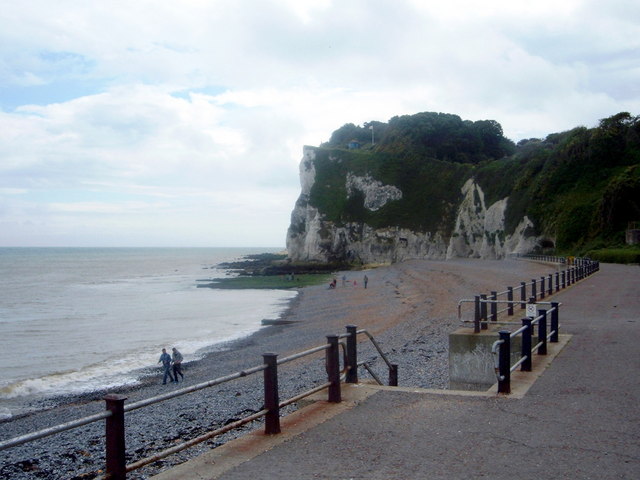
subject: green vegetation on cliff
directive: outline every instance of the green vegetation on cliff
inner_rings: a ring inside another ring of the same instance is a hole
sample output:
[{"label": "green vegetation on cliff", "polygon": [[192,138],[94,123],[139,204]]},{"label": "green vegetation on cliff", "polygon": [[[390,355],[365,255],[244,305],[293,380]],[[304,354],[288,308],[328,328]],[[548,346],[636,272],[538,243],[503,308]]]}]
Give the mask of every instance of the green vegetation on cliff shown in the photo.
[{"label": "green vegetation on cliff", "polygon": [[[461,188],[468,178],[474,178],[484,192],[487,205],[509,196],[506,214],[506,233],[511,233],[525,214],[533,220],[538,234],[549,237],[548,247],[555,247],[558,252],[586,253],[598,249],[623,245],[625,230],[629,221],[640,221],[640,118],[623,112],[601,120],[596,128],[577,127],[566,132],[550,134],[544,139],[525,139],[516,145],[504,137],[500,124],[492,120],[466,121],[455,115],[425,112],[410,116],[393,117],[388,123],[376,122],[365,123],[363,127],[347,124],[334,132],[330,141],[316,150],[316,179],[308,201],[324,214],[326,219],[337,223],[362,222],[376,228],[399,226],[417,231],[439,232],[450,236],[461,197]],[[403,193],[403,199],[389,202],[375,212],[365,209],[361,193],[347,196],[345,180],[347,172],[360,176],[370,176],[386,185],[397,186]]]}]

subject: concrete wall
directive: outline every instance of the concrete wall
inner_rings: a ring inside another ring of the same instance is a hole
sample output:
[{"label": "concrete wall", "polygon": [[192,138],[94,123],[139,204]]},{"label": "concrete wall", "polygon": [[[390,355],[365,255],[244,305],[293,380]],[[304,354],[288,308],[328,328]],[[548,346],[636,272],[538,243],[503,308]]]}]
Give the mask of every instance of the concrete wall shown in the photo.
[{"label": "concrete wall", "polygon": [[[477,391],[486,390],[496,383],[497,379],[495,370],[496,360],[491,351],[493,343],[499,339],[498,331],[502,329],[497,326],[476,334],[471,328],[460,328],[449,335],[449,388],[457,390],[470,390]],[[521,338],[520,335],[512,340],[511,348],[512,365],[520,358]]]}]

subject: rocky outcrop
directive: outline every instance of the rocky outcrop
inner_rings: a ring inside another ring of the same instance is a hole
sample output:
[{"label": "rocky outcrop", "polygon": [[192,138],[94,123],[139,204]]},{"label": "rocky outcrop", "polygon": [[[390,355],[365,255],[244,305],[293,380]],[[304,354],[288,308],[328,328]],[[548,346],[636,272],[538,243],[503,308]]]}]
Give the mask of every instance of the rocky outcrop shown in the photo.
[{"label": "rocky outcrop", "polygon": [[389,185],[384,185],[380,182],[374,179],[369,175],[363,177],[357,176],[349,172],[346,179],[347,197],[351,197],[355,191],[360,191],[364,196],[364,207],[371,211],[377,211],[387,203],[394,200],[398,200],[402,198],[402,193],[397,187]]},{"label": "rocky outcrop", "polygon": [[485,258],[502,258],[510,253],[526,253],[532,251],[538,242],[538,238],[533,235],[533,223],[525,216],[516,228],[514,232],[508,235],[505,232],[505,214],[508,202],[508,197],[500,200],[487,207],[482,189],[475,183],[473,179],[469,179],[462,188],[463,199],[459,207],[455,222],[455,227],[449,242],[447,253],[447,258],[462,257]]},{"label": "rocky outcrop", "polygon": [[[415,258],[441,259],[460,257],[487,258],[502,258],[510,253],[528,253],[539,243],[534,234],[532,222],[525,216],[514,231],[508,235],[505,230],[505,214],[509,198],[502,199],[490,205],[486,205],[484,192],[473,179],[467,180],[461,191],[461,199],[452,222],[451,235],[446,235],[439,231],[415,231],[399,227],[374,228],[365,222],[344,222],[339,224],[326,219],[325,215],[310,203],[310,195],[315,182],[316,170],[315,166],[316,150],[312,147],[305,147],[300,167],[301,192],[291,216],[291,222],[287,235],[287,249],[289,258],[294,261],[385,263]],[[362,194],[365,209],[374,212],[391,202],[403,199],[403,192],[395,185],[386,185],[369,175],[359,176],[348,171],[343,182],[348,199],[357,193]]]}]

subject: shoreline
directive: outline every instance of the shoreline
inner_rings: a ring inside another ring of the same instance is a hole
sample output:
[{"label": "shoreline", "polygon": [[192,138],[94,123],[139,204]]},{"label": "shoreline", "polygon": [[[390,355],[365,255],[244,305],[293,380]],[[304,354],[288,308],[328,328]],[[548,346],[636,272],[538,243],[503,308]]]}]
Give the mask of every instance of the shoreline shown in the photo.
[{"label": "shoreline", "polygon": [[[223,376],[262,364],[262,353],[275,352],[281,357],[326,343],[326,335],[345,332],[345,325],[353,324],[370,332],[399,367],[399,385],[442,389],[448,387],[448,334],[459,326],[456,308],[457,300],[480,292],[515,284],[539,273],[548,273],[552,267],[528,262],[467,260],[441,261],[416,260],[370,270],[340,272],[338,278],[345,274],[350,282],[331,291],[324,285],[307,287],[291,300],[280,318],[294,323],[265,326],[246,337],[228,342],[198,360],[184,364],[185,381],[177,384],[161,385],[161,370],[145,370],[140,384],[108,391],[128,396],[127,404]],[[127,429],[127,451],[139,458],[157,453],[172,443],[193,437],[259,410],[263,404],[261,379],[254,375],[129,413]],[[104,425],[101,422],[4,451],[5,465],[0,467],[0,474],[18,480],[31,478],[24,469],[27,462],[42,473],[44,478],[95,478],[94,472],[102,468]],[[105,407],[101,391],[65,398],[68,402],[47,410],[0,422],[0,438],[6,439],[103,411]],[[290,398],[326,378],[323,360],[315,357],[283,365],[280,383],[281,399]],[[143,479],[257,427],[253,425],[227,434],[132,473],[129,478]],[[359,357],[370,362],[375,369],[383,368],[369,342],[360,342]],[[364,289],[361,280],[365,272],[369,278],[368,288]]]},{"label": "shoreline", "polygon": [[[2,423],[7,423],[21,418],[62,407],[69,404],[77,404],[102,401],[107,394],[117,394],[129,397],[133,395],[139,396],[140,391],[157,386],[163,375],[160,365],[135,369],[130,372],[131,376],[136,378],[135,382],[114,387],[104,388],[78,393],[50,395],[31,400],[27,397],[22,401],[25,411],[5,418],[0,418],[0,431]],[[301,290],[295,297],[286,300],[287,306],[277,319],[273,320],[264,319],[257,325],[255,330],[239,337],[225,340],[203,347],[195,353],[198,358],[183,363],[183,371],[193,370],[195,372],[206,370],[206,365],[215,360],[216,355],[225,352],[233,352],[243,349],[248,344],[254,343],[264,336],[270,335],[265,330],[269,328],[295,323],[295,321],[286,320],[290,312],[297,304],[302,292]],[[198,372],[197,377],[202,376]],[[275,323],[264,323],[273,321]]]}]

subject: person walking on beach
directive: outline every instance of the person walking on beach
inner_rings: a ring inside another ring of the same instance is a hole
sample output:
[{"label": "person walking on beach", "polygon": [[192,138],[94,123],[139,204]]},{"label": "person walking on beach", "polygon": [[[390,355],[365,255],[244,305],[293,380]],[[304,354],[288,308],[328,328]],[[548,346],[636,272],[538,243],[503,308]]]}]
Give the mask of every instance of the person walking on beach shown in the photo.
[{"label": "person walking on beach", "polygon": [[171,374],[171,356],[167,353],[165,348],[163,348],[162,353],[158,362],[163,364],[163,374],[164,372],[163,381],[163,385],[166,385],[167,375],[173,383],[174,380]]},{"label": "person walking on beach", "polygon": [[368,277],[365,273],[364,278],[364,287],[366,290],[368,282]]},{"label": "person walking on beach", "polygon": [[174,347],[172,349],[173,373],[176,384],[178,381],[178,376],[179,374],[184,382],[184,376],[181,369],[181,364],[183,360],[182,354]]}]

